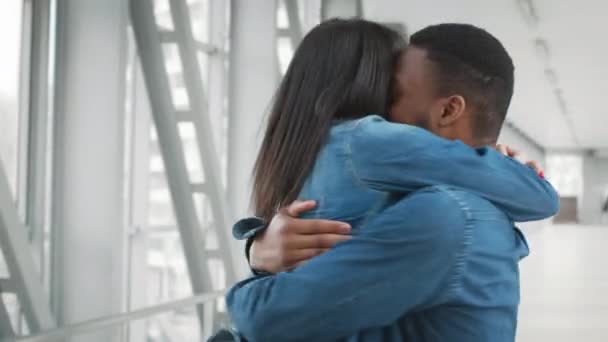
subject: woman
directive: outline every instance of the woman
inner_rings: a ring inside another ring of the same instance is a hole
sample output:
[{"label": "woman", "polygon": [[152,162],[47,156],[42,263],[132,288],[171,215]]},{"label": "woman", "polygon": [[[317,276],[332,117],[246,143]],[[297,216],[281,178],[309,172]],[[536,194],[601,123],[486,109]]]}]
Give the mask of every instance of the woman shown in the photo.
[{"label": "woman", "polygon": [[[253,197],[256,214],[268,222],[278,209],[299,198],[317,200],[317,208],[307,215],[348,222],[353,228],[353,235],[359,234],[367,220],[393,203],[395,193],[408,193],[428,186],[446,184],[457,186],[487,199],[517,221],[539,219],[555,214],[556,195],[552,188],[529,168],[488,149],[475,150],[458,142],[447,141],[419,128],[387,122],[384,117],[391,107],[392,81],[396,61],[406,44],[400,35],[378,24],[362,20],[332,20],[318,25],[303,39],[277,92],[255,168]],[[246,280],[234,287],[227,296],[229,310],[237,329],[246,337],[269,341],[262,330],[274,321],[254,317],[262,311],[239,311],[237,302],[268,308],[275,303],[292,312],[298,308],[288,303],[289,298],[247,298],[247,289],[257,286],[272,288],[272,277]],[[502,174],[509,177],[509,186],[502,186]]]},{"label": "woman", "polygon": [[391,86],[396,61],[407,44],[401,35],[380,25],[362,20],[331,20],[316,26],[301,42],[277,91],[265,134],[255,167],[253,199],[256,215],[269,219],[277,208],[296,199],[332,126],[339,121],[361,118],[372,113],[387,113],[391,100]]}]

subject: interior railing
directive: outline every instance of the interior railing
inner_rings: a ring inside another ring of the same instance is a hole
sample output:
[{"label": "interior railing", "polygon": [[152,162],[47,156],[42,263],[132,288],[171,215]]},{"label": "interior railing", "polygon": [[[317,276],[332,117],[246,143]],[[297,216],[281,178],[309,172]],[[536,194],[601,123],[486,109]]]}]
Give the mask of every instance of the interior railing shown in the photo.
[{"label": "interior railing", "polygon": [[201,305],[205,306],[205,310],[204,327],[199,327],[201,330],[201,340],[204,341],[211,335],[215,327],[214,318],[217,301],[223,297],[226,291],[217,291],[193,296],[188,298],[167,303],[148,307],[128,312],[99,318],[68,325],[58,328],[31,335],[12,338],[2,340],[2,342],[45,342],[64,341],[68,338],[98,332],[106,329],[122,327],[135,321],[147,319],[157,315],[187,308],[195,307]]}]

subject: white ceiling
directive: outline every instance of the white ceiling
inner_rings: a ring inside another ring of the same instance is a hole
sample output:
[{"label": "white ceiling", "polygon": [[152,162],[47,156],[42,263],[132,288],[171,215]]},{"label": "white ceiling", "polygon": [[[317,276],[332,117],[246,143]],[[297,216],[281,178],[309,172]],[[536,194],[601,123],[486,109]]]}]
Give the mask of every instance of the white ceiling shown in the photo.
[{"label": "white ceiling", "polygon": [[[604,96],[608,99],[608,24],[605,19],[608,12],[608,2],[601,0],[529,0],[535,10],[538,21],[530,20],[520,6],[526,0],[364,0],[365,17],[372,20],[404,23],[410,33],[429,25],[444,22],[457,22],[470,23],[486,29],[501,40],[513,58],[516,68],[515,92],[508,120],[540,145],[548,149],[608,149],[608,105],[603,104]],[[555,93],[557,89],[561,89],[564,101],[562,106]],[[551,82],[546,75],[545,69],[552,69],[555,76]],[[537,39],[543,40],[548,49],[538,48]]]}]

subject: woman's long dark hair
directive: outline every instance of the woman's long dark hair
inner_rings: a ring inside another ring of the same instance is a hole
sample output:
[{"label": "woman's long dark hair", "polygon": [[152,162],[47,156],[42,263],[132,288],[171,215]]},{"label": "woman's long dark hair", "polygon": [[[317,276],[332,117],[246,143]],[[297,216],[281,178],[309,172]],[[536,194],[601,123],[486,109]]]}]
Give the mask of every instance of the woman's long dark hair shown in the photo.
[{"label": "woman's long dark hair", "polygon": [[254,167],[253,198],[256,215],[270,220],[277,209],[296,199],[335,120],[359,118],[369,114],[386,115],[391,101],[391,88],[395,64],[406,43],[400,34],[379,24],[360,19],[332,19],[318,25],[306,35],[297,49],[286,73],[275,95],[264,138]]}]

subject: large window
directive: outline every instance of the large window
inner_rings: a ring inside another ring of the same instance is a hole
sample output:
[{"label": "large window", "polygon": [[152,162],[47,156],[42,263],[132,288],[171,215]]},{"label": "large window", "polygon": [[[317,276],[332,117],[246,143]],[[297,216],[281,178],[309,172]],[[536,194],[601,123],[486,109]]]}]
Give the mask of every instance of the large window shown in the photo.
[{"label": "large window", "polygon": [[277,51],[280,71],[280,75],[284,75],[294,54],[295,46],[293,45],[299,42],[294,42],[290,33],[291,28],[285,0],[280,0],[277,4],[277,30],[279,33],[277,39]]},{"label": "large window", "polygon": [[[0,55],[0,165],[6,174],[14,196],[16,195],[18,168],[19,134],[19,80],[20,58],[21,30],[22,18],[21,20],[22,2],[18,0],[0,2],[0,45],[3,51]],[[8,271],[0,252],[0,277],[8,277]]]},{"label": "large window", "polygon": [[23,0],[3,0],[0,4],[0,45],[2,49],[0,56],[0,159],[9,180],[14,196],[16,196],[19,164],[19,140],[20,124],[19,105],[20,101],[19,86],[22,30],[22,15]]},{"label": "large window", "polygon": [[[24,37],[23,32],[25,9],[23,0],[2,0],[0,4],[0,45],[2,49],[0,56],[0,165],[7,177],[13,199],[18,202],[19,208],[23,209],[25,204],[21,203],[25,189],[19,183],[24,183],[26,176],[26,170],[24,166],[27,135],[26,119],[27,115],[25,109],[21,107],[22,100],[28,95],[21,92],[22,66],[22,60],[28,57],[22,49],[22,44],[29,41],[29,37]],[[19,332],[27,332],[27,328],[24,322],[19,302],[16,295],[12,293],[4,292],[1,299],[8,312],[14,331]],[[0,278],[5,278],[9,276],[8,266],[6,265],[2,251],[0,249]],[[22,220],[25,213],[20,210]]]},{"label": "large window", "polygon": [[[130,310],[192,296],[192,290],[187,265],[168,186],[165,165],[161,154],[160,143],[150,107],[133,36],[130,39],[131,58],[127,69],[127,114],[130,128],[126,133],[130,152],[128,164],[134,166],[127,170],[131,190],[130,224],[134,229],[130,243]],[[197,314],[193,307],[160,316],[132,326],[131,340],[140,340],[144,334],[147,341],[163,341],[167,340],[192,341],[200,340]],[[217,41],[217,36],[227,40],[228,17],[223,27],[212,27],[210,0],[188,0],[194,37],[200,42],[211,44],[223,51],[228,41]],[[225,102],[226,92],[217,91],[226,84],[218,81],[217,76],[225,77],[227,54],[221,53],[210,56],[201,51],[198,57],[205,94],[201,94],[209,105]],[[184,80],[184,72],[177,44],[168,42],[163,44],[163,53],[170,84],[173,104],[177,110],[189,110],[191,106]],[[184,149],[187,167],[191,181],[195,183],[205,182],[195,128],[191,123],[183,122],[178,125]],[[218,154],[225,174],[227,128],[225,106],[219,105],[220,111],[210,111]],[[206,228],[211,224],[209,200],[203,195],[195,195],[194,199],[203,231],[208,232],[204,248],[210,249],[217,244],[216,234]],[[174,27],[168,0],[155,0],[154,5],[156,20],[161,29],[171,31]],[[216,282],[223,277],[223,265],[215,263],[211,260],[205,260],[210,267],[214,283],[218,289],[226,286],[225,282]],[[222,1],[214,1],[213,6],[228,6]],[[222,33],[218,35],[212,35],[217,30]]]},{"label": "large window", "polygon": [[279,65],[279,73],[281,77],[284,75],[294,54],[295,50],[298,46],[304,35],[321,21],[321,2],[302,0],[278,0],[276,14],[277,36],[277,53]]}]

